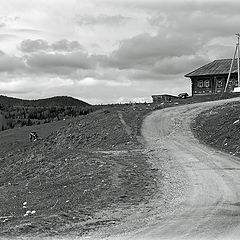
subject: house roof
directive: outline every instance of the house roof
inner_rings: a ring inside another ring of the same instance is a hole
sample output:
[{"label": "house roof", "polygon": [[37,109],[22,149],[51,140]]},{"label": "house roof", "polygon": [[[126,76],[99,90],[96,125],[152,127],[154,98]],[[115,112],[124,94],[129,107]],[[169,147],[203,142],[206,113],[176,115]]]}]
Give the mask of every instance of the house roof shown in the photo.
[{"label": "house roof", "polygon": [[[201,76],[208,75],[224,74],[228,74],[229,72],[232,60],[233,59],[219,59],[221,60],[216,60],[205,65],[185,75],[185,77]],[[235,59],[233,63],[232,73],[237,73],[237,59]]]},{"label": "house roof", "polygon": [[164,97],[162,96],[168,97],[172,97],[176,98],[178,97],[173,95],[167,94],[155,94],[151,96],[154,97]]}]

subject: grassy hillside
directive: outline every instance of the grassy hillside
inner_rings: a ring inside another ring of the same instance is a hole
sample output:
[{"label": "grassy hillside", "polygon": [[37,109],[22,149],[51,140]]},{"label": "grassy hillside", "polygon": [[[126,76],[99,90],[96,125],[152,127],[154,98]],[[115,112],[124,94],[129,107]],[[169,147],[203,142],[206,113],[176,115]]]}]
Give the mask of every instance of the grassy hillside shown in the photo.
[{"label": "grassy hillside", "polygon": [[[149,105],[134,105],[132,106],[116,106],[103,110],[97,111],[88,115],[69,120],[43,125],[38,125],[38,133],[44,139],[31,143],[27,142],[27,134],[29,130],[33,130],[33,126],[9,130],[0,133],[0,142],[1,146],[0,157],[0,187],[1,191],[0,198],[0,236],[32,235],[53,235],[74,232],[77,236],[104,225],[115,224],[120,221],[122,216],[109,217],[105,214],[101,217],[95,215],[100,211],[105,210],[114,212],[120,209],[127,209],[132,206],[148,201],[155,189],[155,171],[151,167],[140,143],[139,128],[144,115],[151,111]],[[45,131],[48,126],[49,132]]]},{"label": "grassy hillside", "polygon": [[193,131],[196,137],[200,139],[203,142],[211,146],[221,150],[232,154],[240,157],[240,137],[239,139],[240,133],[240,102],[235,102],[233,103],[229,103],[221,106],[215,107],[210,110],[206,111],[202,113],[193,121],[192,126]]}]

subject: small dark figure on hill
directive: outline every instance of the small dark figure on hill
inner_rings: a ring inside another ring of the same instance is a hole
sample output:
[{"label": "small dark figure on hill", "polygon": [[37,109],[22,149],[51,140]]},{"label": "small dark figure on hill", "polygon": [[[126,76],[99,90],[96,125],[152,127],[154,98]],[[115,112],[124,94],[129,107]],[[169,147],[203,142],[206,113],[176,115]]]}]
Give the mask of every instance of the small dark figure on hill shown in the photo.
[{"label": "small dark figure on hill", "polygon": [[31,131],[29,135],[29,139],[32,143],[32,141],[37,141],[39,139],[38,134],[34,131],[32,133]]}]

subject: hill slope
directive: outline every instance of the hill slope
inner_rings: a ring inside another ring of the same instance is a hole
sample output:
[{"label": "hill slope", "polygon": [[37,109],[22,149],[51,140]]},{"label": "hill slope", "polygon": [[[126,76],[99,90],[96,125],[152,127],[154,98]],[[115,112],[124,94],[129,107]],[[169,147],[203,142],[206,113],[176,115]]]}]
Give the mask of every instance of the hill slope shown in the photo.
[{"label": "hill slope", "polygon": [[240,131],[240,102],[235,102],[215,107],[210,110],[203,112],[193,121],[192,126],[193,132],[196,137],[201,141],[213,147],[237,156],[240,156],[240,137],[239,139]]},{"label": "hill slope", "polygon": [[26,100],[0,95],[0,104],[4,105],[15,106],[19,106],[38,107],[46,107],[58,106],[60,107],[71,106],[86,107],[91,105],[85,102],[71,97],[65,96],[58,96],[44,99],[32,100]]},{"label": "hill slope", "polygon": [[[120,106],[117,109],[113,107],[106,110],[100,110],[85,116],[67,120],[62,122],[67,123],[59,129],[40,141],[21,144],[21,137],[14,140],[20,142],[12,148],[14,137],[22,130],[22,138],[26,140],[26,135],[29,131],[30,127],[8,130],[0,133],[0,144],[11,151],[6,152],[0,149],[0,179],[1,197],[0,211],[2,218],[0,222],[0,236],[4,236],[24,234],[62,234],[73,231],[80,235],[100,226],[115,224],[121,220],[122,211],[125,215],[130,213],[130,209],[136,205],[147,202],[153,193],[156,186],[155,180],[155,170],[151,168],[144,150],[138,141],[139,129],[143,115],[148,113],[151,109],[141,108]],[[121,214],[106,215],[106,211],[101,217],[98,212],[104,210],[116,213],[118,210],[117,205]],[[43,137],[45,129],[45,125],[38,125],[38,134]],[[7,141],[11,137],[12,141]],[[50,124],[59,124],[60,122]]]}]

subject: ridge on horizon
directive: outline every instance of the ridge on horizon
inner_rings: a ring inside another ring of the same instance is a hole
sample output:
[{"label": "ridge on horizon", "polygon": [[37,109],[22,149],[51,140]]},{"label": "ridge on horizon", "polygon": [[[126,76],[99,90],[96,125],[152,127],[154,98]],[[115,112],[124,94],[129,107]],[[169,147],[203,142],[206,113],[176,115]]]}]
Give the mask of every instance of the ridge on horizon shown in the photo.
[{"label": "ridge on horizon", "polygon": [[13,97],[9,97],[4,95],[0,95],[0,104],[6,105],[19,106],[25,106],[40,107],[59,106],[74,106],[87,107],[92,105],[88,103],[78,99],[68,96],[55,96],[47,98],[30,100],[22,99]]}]

